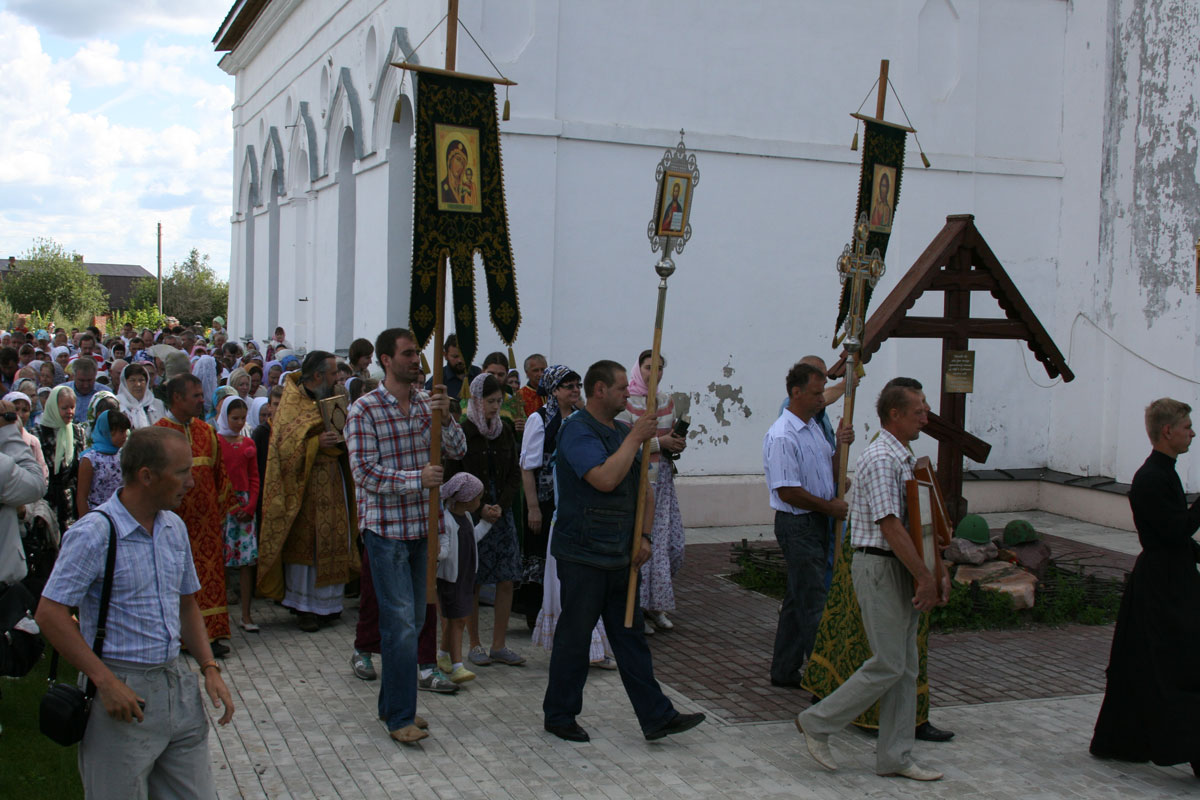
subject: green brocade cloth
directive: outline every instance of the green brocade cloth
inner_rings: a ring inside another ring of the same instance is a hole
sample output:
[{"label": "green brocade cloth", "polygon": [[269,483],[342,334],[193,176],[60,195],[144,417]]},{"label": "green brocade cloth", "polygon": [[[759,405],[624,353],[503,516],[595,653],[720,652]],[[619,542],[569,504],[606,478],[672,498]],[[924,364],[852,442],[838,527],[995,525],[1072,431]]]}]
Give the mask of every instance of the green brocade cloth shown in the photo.
[{"label": "green brocade cloth", "polygon": [[[872,655],[864,629],[859,606],[852,583],[851,568],[854,551],[847,527],[842,546],[835,560],[832,581],[810,659],[802,677],[801,686],[820,699],[829,696]],[[921,614],[918,631],[919,669],[917,680],[917,708],[915,724],[920,725],[928,720],[930,703],[927,670],[928,642],[930,627],[930,614]],[[855,719],[853,724],[863,728],[877,729],[879,722],[879,703],[877,702]]]}]

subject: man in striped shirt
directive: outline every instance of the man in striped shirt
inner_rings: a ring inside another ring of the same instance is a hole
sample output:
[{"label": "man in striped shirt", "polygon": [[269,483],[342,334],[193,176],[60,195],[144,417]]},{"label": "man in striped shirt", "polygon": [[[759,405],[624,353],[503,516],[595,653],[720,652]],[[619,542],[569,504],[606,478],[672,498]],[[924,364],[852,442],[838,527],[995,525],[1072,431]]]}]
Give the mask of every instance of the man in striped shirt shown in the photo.
[{"label": "man in striped shirt", "polygon": [[379,387],[357,400],[350,410],[344,430],[352,473],[358,489],[358,516],[379,607],[379,625],[383,665],[378,710],[393,739],[408,744],[427,737],[425,721],[416,715],[417,671],[417,638],[426,615],[426,569],[428,522],[428,489],[442,485],[443,468],[429,463],[430,435],[434,412],[442,415],[443,458],[460,459],[466,455],[465,437],[451,409],[444,386],[435,386],[429,395],[419,387],[420,351],[411,331],[395,328],[383,331],[376,340],[375,353],[385,374]]}]

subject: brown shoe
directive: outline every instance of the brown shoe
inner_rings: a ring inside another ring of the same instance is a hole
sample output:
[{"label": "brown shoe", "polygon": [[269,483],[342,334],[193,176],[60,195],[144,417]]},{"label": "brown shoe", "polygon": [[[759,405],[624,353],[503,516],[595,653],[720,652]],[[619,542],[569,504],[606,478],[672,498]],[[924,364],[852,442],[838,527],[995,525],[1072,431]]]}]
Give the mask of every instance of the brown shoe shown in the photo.
[{"label": "brown shoe", "polygon": [[406,744],[413,744],[429,736],[429,734],[419,728],[415,725],[410,725],[403,728],[389,732],[389,736],[394,740]]},{"label": "brown shoe", "polygon": [[429,729],[429,724],[427,720],[419,715],[414,715],[414,724],[418,729],[425,730]]}]

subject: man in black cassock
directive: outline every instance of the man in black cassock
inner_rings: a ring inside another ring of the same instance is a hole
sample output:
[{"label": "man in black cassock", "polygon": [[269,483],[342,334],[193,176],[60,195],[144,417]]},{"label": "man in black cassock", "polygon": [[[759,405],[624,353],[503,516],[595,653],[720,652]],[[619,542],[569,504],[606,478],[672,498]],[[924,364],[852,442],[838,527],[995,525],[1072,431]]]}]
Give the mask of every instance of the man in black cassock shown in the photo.
[{"label": "man in black cassock", "polygon": [[1192,536],[1200,527],[1200,499],[1189,507],[1176,468],[1176,457],[1188,451],[1194,433],[1188,404],[1162,397],[1146,408],[1146,429],[1154,449],[1134,476],[1129,498],[1142,550],[1127,583],[1116,625],[1108,670],[1106,691],[1089,750],[1096,757],[1142,762],[1149,760],[1163,767],[1190,761],[1194,773],[1200,778],[1200,572],[1200,546]]}]

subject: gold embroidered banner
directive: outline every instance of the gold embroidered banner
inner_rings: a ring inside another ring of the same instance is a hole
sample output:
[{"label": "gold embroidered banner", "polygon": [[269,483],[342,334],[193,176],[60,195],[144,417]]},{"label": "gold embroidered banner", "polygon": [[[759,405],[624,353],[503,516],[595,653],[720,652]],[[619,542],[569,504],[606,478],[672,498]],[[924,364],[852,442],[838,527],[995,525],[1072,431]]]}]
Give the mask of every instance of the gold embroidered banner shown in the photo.
[{"label": "gold embroidered banner", "polygon": [[449,258],[452,283],[453,328],[465,360],[471,364],[477,350],[477,326],[474,291],[474,253],[479,252],[485,271],[491,320],[505,343],[511,347],[521,322],[506,212],[495,91],[492,83],[459,77],[422,73],[418,80],[417,91],[412,278],[410,324],[419,344],[424,348],[435,329],[438,260]]}]

